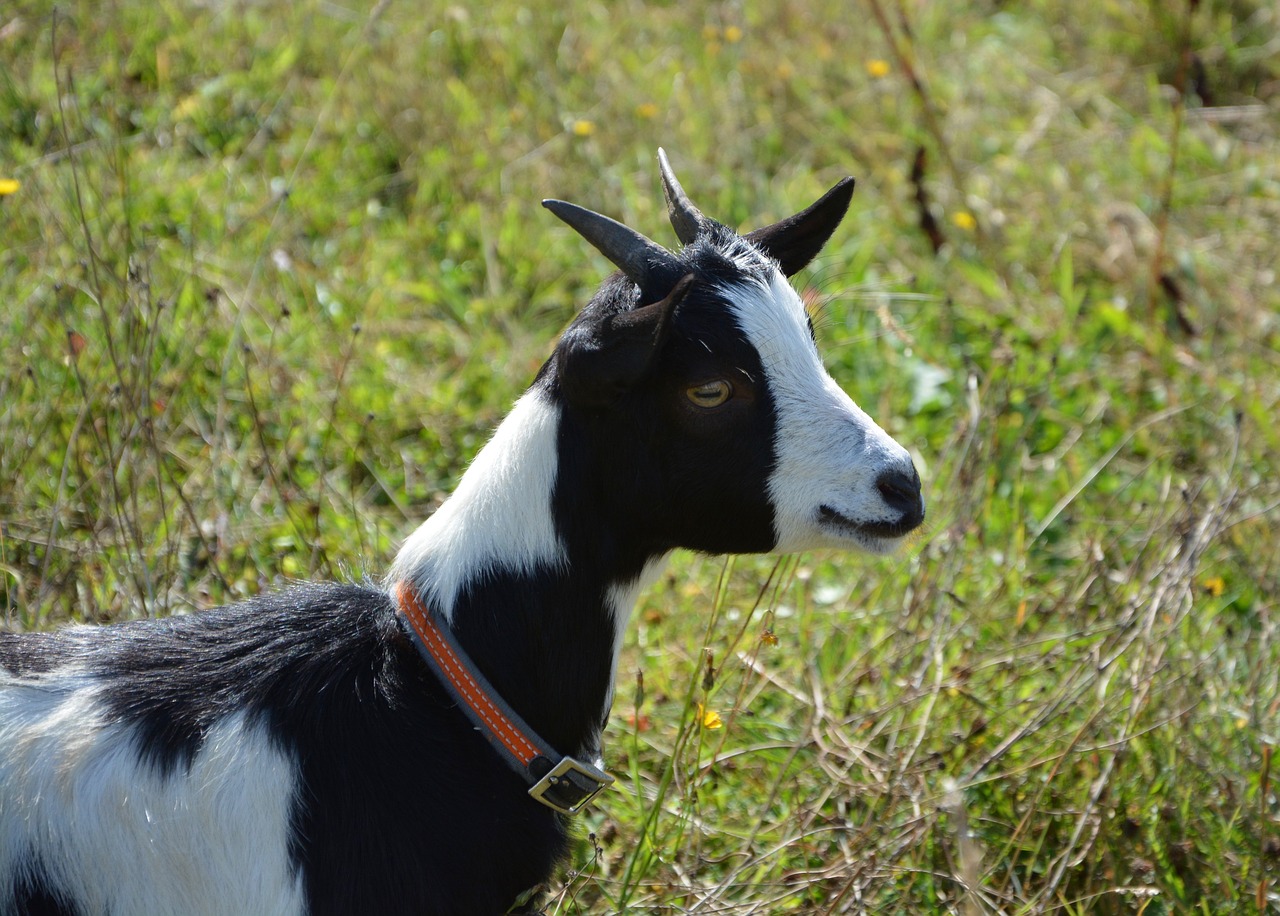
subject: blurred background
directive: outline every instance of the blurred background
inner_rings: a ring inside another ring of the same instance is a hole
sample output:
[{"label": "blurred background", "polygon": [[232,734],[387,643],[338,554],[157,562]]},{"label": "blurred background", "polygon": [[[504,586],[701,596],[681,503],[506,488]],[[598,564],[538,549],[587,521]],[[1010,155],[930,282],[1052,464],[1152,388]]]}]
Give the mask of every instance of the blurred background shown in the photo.
[{"label": "blurred background", "polygon": [[438,505],[610,267],[538,203],[553,195],[601,210],[672,246],[654,156],[665,146],[689,195],[707,213],[743,230],[789,215],[848,173],[859,179],[851,212],[820,259],[798,278],[832,375],[915,456],[931,512],[925,532],[898,557],[679,558],[637,610],[622,663],[606,755],[621,784],[587,816],[575,855],[550,890],[549,913],[1280,913],[1280,812],[1272,752],[1280,738],[1279,515],[1280,5],[1262,0],[924,3],[912,0],[649,3],[354,4],[300,0],[10,2],[0,9],[0,606],[5,627],[28,629],[195,611],[309,578],[378,578],[403,537]]}]

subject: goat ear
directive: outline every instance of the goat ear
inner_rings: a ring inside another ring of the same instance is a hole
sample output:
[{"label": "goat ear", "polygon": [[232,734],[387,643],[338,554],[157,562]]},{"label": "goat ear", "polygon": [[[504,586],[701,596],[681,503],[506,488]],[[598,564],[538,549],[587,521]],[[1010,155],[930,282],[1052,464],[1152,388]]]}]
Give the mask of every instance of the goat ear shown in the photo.
[{"label": "goat ear", "polygon": [[789,277],[799,272],[819,253],[845,215],[854,189],[855,181],[850,177],[842,180],[813,204],[799,213],[773,224],[748,233],[743,236],[779,262],[783,274]]},{"label": "goat ear", "polygon": [[660,301],[593,321],[579,323],[567,331],[557,347],[557,372],[561,389],[571,403],[586,407],[605,407],[614,402],[634,386],[649,368],[665,340],[672,317],[692,286],[694,275],[688,274],[678,281],[668,295]]}]

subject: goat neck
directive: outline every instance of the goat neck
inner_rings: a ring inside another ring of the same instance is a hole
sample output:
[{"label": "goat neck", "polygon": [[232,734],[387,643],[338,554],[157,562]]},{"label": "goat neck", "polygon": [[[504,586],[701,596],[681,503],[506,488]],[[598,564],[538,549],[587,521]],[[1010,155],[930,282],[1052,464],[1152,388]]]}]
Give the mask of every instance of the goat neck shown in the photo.
[{"label": "goat neck", "polygon": [[546,740],[566,754],[593,754],[610,705],[616,658],[629,615],[640,590],[657,575],[666,551],[616,539],[613,526],[599,517],[601,506],[559,479],[563,411],[543,385],[535,385],[517,404],[473,462],[454,493],[405,543],[392,570],[392,581],[408,581],[426,605],[441,618],[502,697]]}]

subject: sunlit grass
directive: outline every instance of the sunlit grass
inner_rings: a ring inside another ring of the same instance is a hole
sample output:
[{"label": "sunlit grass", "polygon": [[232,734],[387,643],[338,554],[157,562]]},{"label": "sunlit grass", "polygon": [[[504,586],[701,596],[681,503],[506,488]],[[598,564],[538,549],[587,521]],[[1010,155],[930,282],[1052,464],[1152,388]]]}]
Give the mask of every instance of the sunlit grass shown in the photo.
[{"label": "sunlit grass", "polygon": [[609,267],[537,205],[551,195],[601,209],[672,245],[653,157],[662,144],[700,207],[736,227],[779,219],[850,173],[859,185],[846,224],[801,283],[833,375],[915,456],[926,480],[930,522],[898,557],[680,558],[638,607],[622,664],[606,755],[620,785],[587,815],[575,859],[550,890],[550,913],[1280,912],[1280,804],[1270,761],[1280,734],[1280,651],[1277,642],[1280,369],[1275,244],[1280,228],[1274,11],[1254,3],[1057,5],[858,4],[365,6],[266,4],[26,4],[0,13],[0,585],[5,623],[19,628],[193,611],[307,578],[379,576],[401,538],[438,504]]}]

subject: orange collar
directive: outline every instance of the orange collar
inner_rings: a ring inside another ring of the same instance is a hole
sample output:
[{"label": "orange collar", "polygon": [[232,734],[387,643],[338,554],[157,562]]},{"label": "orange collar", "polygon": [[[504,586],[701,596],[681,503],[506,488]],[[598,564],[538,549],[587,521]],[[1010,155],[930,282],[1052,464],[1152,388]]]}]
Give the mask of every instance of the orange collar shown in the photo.
[{"label": "orange collar", "polygon": [[398,611],[407,623],[423,659],[469,719],[485,736],[504,761],[528,783],[531,797],[563,814],[576,814],[614,779],[596,765],[559,754],[537,735],[503,699],[471,661],[448,628],[423,606],[415,590],[404,580],[394,586],[393,595]]}]

